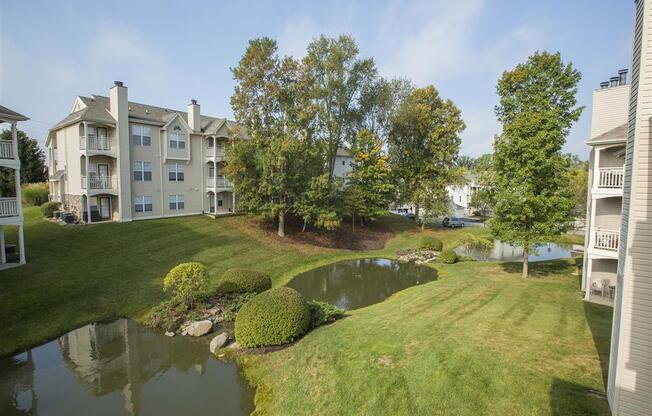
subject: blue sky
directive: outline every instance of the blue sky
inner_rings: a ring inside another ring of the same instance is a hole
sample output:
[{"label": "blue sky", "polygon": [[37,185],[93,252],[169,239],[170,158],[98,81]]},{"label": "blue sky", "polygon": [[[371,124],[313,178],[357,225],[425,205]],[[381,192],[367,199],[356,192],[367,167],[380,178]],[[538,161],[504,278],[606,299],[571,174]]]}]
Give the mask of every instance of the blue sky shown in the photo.
[{"label": "blue sky", "polygon": [[468,128],[462,136],[462,154],[474,156],[490,151],[493,137],[499,130],[492,110],[496,103],[495,84],[502,71],[512,67],[536,50],[560,51],[566,61],[571,60],[583,74],[578,95],[579,104],[588,107],[571,133],[565,149],[586,158],[587,150],[583,143],[590,130],[591,92],[621,68],[630,67],[633,1],[569,0],[528,1],[522,0],[338,1],[304,2],[282,1],[203,2],[139,1],[46,1],[0,0],[0,103],[33,118],[22,127],[42,142],[50,125],[67,116],[76,95],[107,94],[114,80],[122,80],[129,88],[129,100],[184,110],[192,97],[199,100],[203,114],[232,117],[229,101],[234,86],[229,68],[236,65],[250,39],[267,35],[278,40],[281,53],[301,56],[308,42],[320,34],[350,34],[358,40],[362,55],[374,57],[381,75],[410,78],[418,85],[434,84],[446,98],[450,98],[459,105]]}]

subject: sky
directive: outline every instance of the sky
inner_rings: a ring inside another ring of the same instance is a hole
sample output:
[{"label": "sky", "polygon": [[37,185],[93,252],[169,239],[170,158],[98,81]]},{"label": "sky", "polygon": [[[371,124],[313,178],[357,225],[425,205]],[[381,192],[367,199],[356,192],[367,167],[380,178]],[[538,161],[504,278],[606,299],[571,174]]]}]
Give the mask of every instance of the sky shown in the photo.
[{"label": "sky", "polygon": [[565,150],[586,159],[589,151],[584,143],[590,130],[592,92],[605,80],[631,65],[634,0],[550,0],[310,1],[87,1],[50,1],[0,0],[0,103],[31,118],[19,126],[43,144],[48,128],[68,114],[76,95],[106,95],[114,80],[122,80],[129,89],[129,100],[184,111],[191,98],[200,101],[202,114],[233,118],[229,102],[234,86],[230,68],[236,66],[250,39],[267,36],[277,40],[280,53],[302,57],[309,42],[320,35],[350,34],[358,41],[361,57],[373,57],[382,76],[410,78],[418,87],[432,84],[460,107],[467,127],[462,135],[461,155],[477,156],[491,151],[494,135],[501,132],[493,111],[498,99],[494,91],[498,77],[537,51],[560,51],[563,61],[570,61],[583,75],[577,91],[578,105],[587,107],[568,137]]}]

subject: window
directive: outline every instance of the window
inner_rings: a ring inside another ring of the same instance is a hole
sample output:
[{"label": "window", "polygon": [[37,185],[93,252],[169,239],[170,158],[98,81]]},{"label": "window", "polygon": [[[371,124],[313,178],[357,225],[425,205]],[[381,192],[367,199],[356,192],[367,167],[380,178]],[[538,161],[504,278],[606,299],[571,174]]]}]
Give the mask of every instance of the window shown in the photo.
[{"label": "window", "polygon": [[184,181],[184,166],[181,164],[175,163],[168,166],[169,177],[169,181]]},{"label": "window", "polygon": [[137,125],[132,125],[132,141],[133,145],[138,146],[151,146],[151,128],[147,126]]},{"label": "window", "polygon": [[345,166],[345,162],[346,161],[342,160],[342,166]]},{"label": "window", "polygon": [[174,194],[169,196],[169,209],[172,210],[181,210],[185,208],[184,197],[184,195],[180,194]]},{"label": "window", "polygon": [[179,126],[175,126],[173,130],[169,132],[169,138],[170,148],[175,149],[185,149],[186,145],[186,137]]},{"label": "window", "polygon": [[146,161],[134,161],[134,181],[152,181],[152,162]]},{"label": "window", "polygon": [[152,197],[150,196],[137,196],[135,199],[135,212],[151,212],[153,209],[152,201]]},{"label": "window", "polygon": [[218,207],[223,207],[223,198],[222,200],[221,198],[217,200],[217,203]]}]

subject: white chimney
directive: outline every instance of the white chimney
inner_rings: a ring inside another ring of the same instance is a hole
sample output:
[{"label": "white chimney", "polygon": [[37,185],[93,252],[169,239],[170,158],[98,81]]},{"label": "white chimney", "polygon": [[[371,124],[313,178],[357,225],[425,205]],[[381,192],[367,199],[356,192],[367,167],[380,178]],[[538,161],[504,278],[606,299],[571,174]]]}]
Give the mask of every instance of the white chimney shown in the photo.
[{"label": "white chimney", "polygon": [[115,138],[117,158],[118,159],[117,168],[119,199],[119,213],[120,221],[131,221],[132,218],[131,213],[132,208],[131,197],[131,166],[129,148],[130,148],[129,115],[128,90],[121,81],[115,81],[114,86],[110,89],[109,96],[110,113],[116,121],[115,132]]},{"label": "white chimney", "polygon": [[200,106],[195,99],[192,99],[190,104],[188,106],[188,123],[190,127],[193,131],[201,131],[200,118]]}]

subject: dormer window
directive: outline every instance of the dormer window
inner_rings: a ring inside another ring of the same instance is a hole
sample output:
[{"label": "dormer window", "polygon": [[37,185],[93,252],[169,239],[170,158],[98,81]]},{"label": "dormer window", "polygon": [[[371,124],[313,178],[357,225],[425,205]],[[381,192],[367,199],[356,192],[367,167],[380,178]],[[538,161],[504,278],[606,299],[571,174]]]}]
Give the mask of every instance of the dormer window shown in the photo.
[{"label": "dormer window", "polygon": [[172,131],[169,132],[169,147],[172,149],[185,149],[186,145],[186,133],[182,132],[180,126],[175,126]]}]

